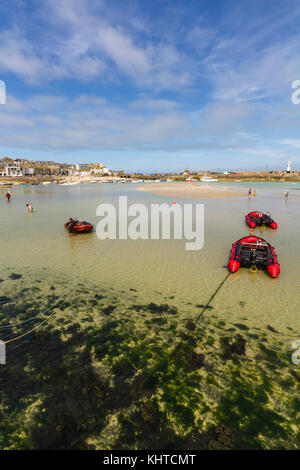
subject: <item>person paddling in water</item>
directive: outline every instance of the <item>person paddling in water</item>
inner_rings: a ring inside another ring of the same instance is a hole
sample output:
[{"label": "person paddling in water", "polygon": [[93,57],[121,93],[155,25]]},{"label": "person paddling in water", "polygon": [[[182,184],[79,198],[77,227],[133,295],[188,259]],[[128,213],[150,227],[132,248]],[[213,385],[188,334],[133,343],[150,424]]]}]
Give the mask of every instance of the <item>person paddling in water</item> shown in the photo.
[{"label": "person paddling in water", "polygon": [[26,206],[28,210],[28,212],[33,212],[33,207],[31,203],[27,203]]}]

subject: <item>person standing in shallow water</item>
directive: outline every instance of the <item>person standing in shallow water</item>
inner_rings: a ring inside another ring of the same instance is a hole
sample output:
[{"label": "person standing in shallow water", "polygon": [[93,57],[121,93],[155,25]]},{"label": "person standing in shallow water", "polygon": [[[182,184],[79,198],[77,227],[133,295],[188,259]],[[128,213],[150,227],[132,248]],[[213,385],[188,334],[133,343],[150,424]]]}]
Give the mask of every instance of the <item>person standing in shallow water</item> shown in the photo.
[{"label": "person standing in shallow water", "polygon": [[252,188],[249,188],[248,192],[248,196],[249,198],[252,194]]},{"label": "person standing in shallow water", "polygon": [[253,191],[253,196],[256,197],[256,190]]},{"label": "person standing in shallow water", "polygon": [[284,197],[285,200],[287,200],[289,196],[289,192],[287,191]]},{"label": "person standing in shallow water", "polygon": [[29,203],[27,203],[26,206],[28,210],[28,212],[33,212],[33,208],[31,204]]},{"label": "person standing in shallow water", "polygon": [[8,191],[6,194],[7,201],[9,201],[11,196],[11,195]]}]

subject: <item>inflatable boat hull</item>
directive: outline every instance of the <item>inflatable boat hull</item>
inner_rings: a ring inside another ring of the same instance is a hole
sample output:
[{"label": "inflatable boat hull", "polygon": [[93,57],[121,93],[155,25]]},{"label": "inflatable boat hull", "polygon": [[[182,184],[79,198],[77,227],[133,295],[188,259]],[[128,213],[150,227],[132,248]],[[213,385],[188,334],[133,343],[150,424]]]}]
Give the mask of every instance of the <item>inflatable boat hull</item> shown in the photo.
[{"label": "inflatable boat hull", "polygon": [[66,229],[71,233],[76,233],[89,232],[93,231],[93,225],[88,222],[84,221],[82,221],[73,225],[73,224],[66,223],[65,226]]},{"label": "inflatable boat hull", "polygon": [[277,224],[268,214],[259,212],[258,211],[254,211],[249,213],[245,216],[245,219],[248,225],[253,229],[257,226],[261,226],[264,225],[268,226],[273,229],[277,229],[278,225]]},{"label": "inflatable boat hull", "polygon": [[269,274],[272,278],[277,278],[280,272],[280,268],[275,251],[273,246],[260,237],[252,236],[248,236],[236,241],[232,246],[228,265],[230,272],[234,273],[241,267],[246,267],[250,268],[254,266],[259,269],[266,269]]}]

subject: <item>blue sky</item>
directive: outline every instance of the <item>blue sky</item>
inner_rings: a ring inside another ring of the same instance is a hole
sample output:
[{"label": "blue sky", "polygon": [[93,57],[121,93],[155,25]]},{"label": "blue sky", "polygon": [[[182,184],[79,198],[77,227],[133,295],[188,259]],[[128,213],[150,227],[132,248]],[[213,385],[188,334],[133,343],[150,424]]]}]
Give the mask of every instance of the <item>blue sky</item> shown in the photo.
[{"label": "blue sky", "polygon": [[300,78],[300,3],[296,0],[242,0],[238,2],[234,0],[122,0],[2,0],[0,6],[0,80],[6,81],[7,103],[0,106],[0,156],[19,157],[70,162],[102,161],[111,168],[129,171],[177,171],[188,167],[194,169],[263,169],[284,168],[289,158],[294,168],[300,168],[300,105],[291,104],[292,82]]}]

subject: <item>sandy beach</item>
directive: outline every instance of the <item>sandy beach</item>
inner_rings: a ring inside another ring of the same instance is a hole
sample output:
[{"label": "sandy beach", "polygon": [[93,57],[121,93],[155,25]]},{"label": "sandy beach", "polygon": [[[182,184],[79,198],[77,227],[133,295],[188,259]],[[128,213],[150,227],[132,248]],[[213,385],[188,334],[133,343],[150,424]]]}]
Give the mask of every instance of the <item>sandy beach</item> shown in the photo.
[{"label": "sandy beach", "polygon": [[191,198],[216,198],[237,197],[246,196],[246,190],[245,192],[238,189],[219,187],[203,184],[203,186],[187,183],[155,184],[149,184],[146,186],[140,187],[139,190],[149,192],[154,194],[178,197]]}]

